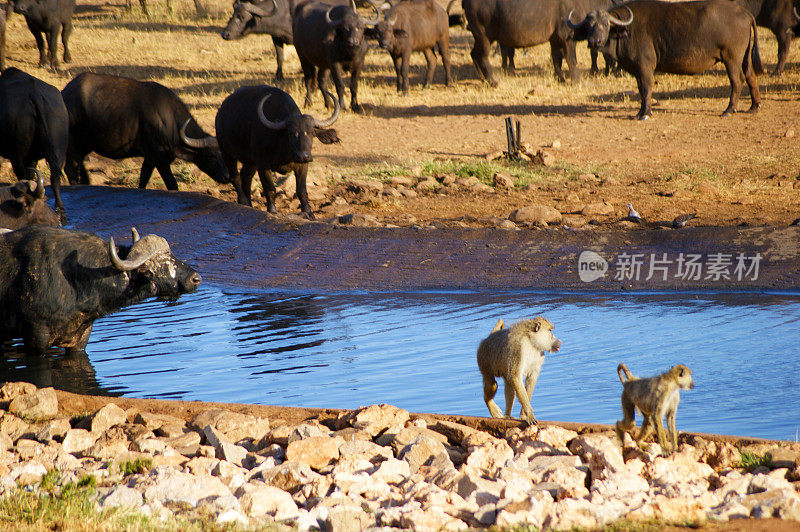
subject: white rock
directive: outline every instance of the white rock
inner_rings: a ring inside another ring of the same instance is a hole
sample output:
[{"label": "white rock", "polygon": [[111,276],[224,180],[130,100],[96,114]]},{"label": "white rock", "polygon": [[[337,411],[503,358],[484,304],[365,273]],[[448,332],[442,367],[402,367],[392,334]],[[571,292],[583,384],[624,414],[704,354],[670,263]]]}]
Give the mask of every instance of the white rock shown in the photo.
[{"label": "white rock", "polygon": [[578,437],[578,433],[555,425],[551,425],[542,428],[537,432],[536,441],[542,442],[559,449],[566,449],[568,442]]},{"label": "white rock", "polygon": [[257,486],[243,495],[240,499],[240,503],[244,511],[251,517],[258,517],[271,516],[277,521],[281,521],[297,517],[299,513],[297,506],[289,493],[273,486],[264,485],[262,486]]},{"label": "white rock", "polygon": [[123,507],[124,508],[139,508],[143,503],[143,498],[141,493],[138,490],[122,485],[113,488],[111,492],[102,499],[101,506],[104,509]]},{"label": "white rock", "polygon": [[153,483],[144,491],[145,499],[148,503],[155,501],[162,503],[185,503],[195,507],[202,498],[212,496],[222,496],[231,495],[230,489],[216,477],[198,476],[160,467],[152,470],[149,479]]},{"label": "white rock", "polygon": [[114,403],[108,403],[92,415],[91,426],[91,431],[95,433],[100,433],[104,432],[111,427],[126,422],[126,412]]},{"label": "white rock", "polygon": [[383,482],[391,484],[397,484],[401,482],[411,475],[410,467],[408,461],[391,458],[390,459],[383,461],[371,475],[374,478]]},{"label": "white rock", "polygon": [[97,436],[84,429],[70,429],[66,434],[62,443],[62,451],[72,454],[79,453],[91,447],[96,442]]},{"label": "white rock", "polygon": [[218,514],[215,520],[216,523],[221,525],[228,524],[234,524],[243,527],[247,527],[249,523],[249,519],[238,510],[230,509]]}]

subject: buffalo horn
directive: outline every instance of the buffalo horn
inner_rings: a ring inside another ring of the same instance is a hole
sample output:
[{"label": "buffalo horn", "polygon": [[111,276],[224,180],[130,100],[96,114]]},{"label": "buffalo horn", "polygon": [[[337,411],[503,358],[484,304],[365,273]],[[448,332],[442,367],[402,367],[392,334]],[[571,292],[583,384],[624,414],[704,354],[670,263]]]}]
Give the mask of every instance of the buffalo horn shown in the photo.
[{"label": "buffalo horn", "polygon": [[450,1],[447,6],[446,11],[448,14],[449,16],[450,10],[452,7],[458,0],[450,0]]},{"label": "buffalo horn", "polygon": [[338,99],[333,96],[328,90],[323,89],[323,91],[329,98],[333,100],[334,105],[334,109],[332,114],[327,120],[321,121],[314,117],[314,123],[315,127],[319,128],[323,128],[330,127],[338,118],[340,112],[340,108],[339,104]]},{"label": "buffalo horn", "polygon": [[45,191],[45,187],[43,174],[38,171],[34,169],[34,171],[36,178],[36,185],[35,192],[34,196],[38,199],[44,198]]},{"label": "buffalo horn", "polygon": [[191,121],[190,117],[183,125],[180,130],[181,137],[184,143],[189,147],[198,149],[211,148],[218,148],[218,143],[216,138],[212,136],[207,136],[201,139],[196,139],[188,137],[186,133],[186,129]]},{"label": "buffalo horn", "polygon": [[389,26],[392,27],[395,23],[397,20],[397,13],[395,12],[390,19],[386,21]]},{"label": "buffalo horn", "polygon": [[585,17],[579,24],[574,24],[571,19],[574,10],[571,10],[566,20],[566,22],[569,28],[576,30],[582,27],[586,19]]},{"label": "buffalo horn", "polygon": [[333,20],[331,19],[330,14],[333,8],[337,6],[331,6],[325,13],[325,19],[326,23],[330,24],[334,24]]},{"label": "buffalo horn", "polygon": [[388,2],[377,2],[377,3],[372,0],[367,0],[367,2],[373,6],[378,8],[380,11],[384,11],[389,9],[393,6]]},{"label": "buffalo horn", "polygon": [[626,26],[632,23],[634,17],[633,13],[627,5],[620,6],[624,8],[629,12],[630,16],[629,21],[622,21],[618,19],[612,15],[609,15],[609,18],[612,23],[622,26]]},{"label": "buffalo horn", "polygon": [[[374,4],[370,3],[370,5],[375,12],[375,17],[371,19],[367,19],[363,17],[360,17],[364,22],[367,25],[373,26],[379,23],[381,19],[381,12],[379,8]],[[351,4],[354,11],[355,11],[355,4],[354,0],[351,0]]]},{"label": "buffalo horn", "polygon": [[269,129],[277,131],[283,130],[286,126],[287,121],[285,120],[278,122],[274,122],[267,118],[264,112],[264,105],[266,101],[271,95],[270,93],[262,98],[258,105],[257,112],[259,118],[262,124]]},{"label": "buffalo horn", "polygon": [[797,10],[796,7],[793,7],[792,14],[793,12],[793,16],[798,23],[800,23],[800,15]]},{"label": "buffalo horn", "polygon": [[136,244],[135,243],[140,240],[140,236],[139,236],[138,232],[135,227],[131,227],[132,239],[132,243]]},{"label": "buffalo horn", "polygon": [[272,9],[268,11],[257,5],[249,2],[242,2],[242,9],[248,12],[254,16],[263,17],[269,17],[274,15],[278,12],[278,7],[275,0],[271,0],[272,4]]},{"label": "buffalo horn", "polygon": [[120,259],[117,253],[113,237],[109,238],[109,254],[111,261],[115,268],[121,271],[129,271],[139,267],[156,255],[163,252],[169,252],[169,246],[165,239],[156,235],[148,235],[135,242],[125,260]]}]

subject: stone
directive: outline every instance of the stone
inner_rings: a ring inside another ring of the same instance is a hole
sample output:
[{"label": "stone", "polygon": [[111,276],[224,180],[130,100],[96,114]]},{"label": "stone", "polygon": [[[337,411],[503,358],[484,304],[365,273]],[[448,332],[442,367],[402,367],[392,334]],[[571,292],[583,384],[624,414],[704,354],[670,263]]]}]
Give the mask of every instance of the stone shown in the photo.
[{"label": "stone", "polygon": [[390,427],[403,426],[410,417],[408,412],[391,405],[381,404],[358,408],[348,420],[352,427],[362,430],[374,437]]},{"label": "stone", "polygon": [[466,530],[469,528],[466,523],[444,512],[442,508],[437,506],[433,506],[423,511],[422,509],[401,513],[400,526],[414,530],[437,530],[435,531]]},{"label": "stone", "polygon": [[70,429],[65,435],[62,444],[62,449],[66,452],[72,454],[80,453],[88,449],[94,444],[98,437],[85,429]]},{"label": "stone", "polygon": [[184,423],[177,423],[167,422],[155,429],[155,434],[160,437],[171,438],[176,438],[186,434],[199,434],[193,431],[187,431],[186,424]]},{"label": "stone", "polygon": [[313,471],[306,463],[288,461],[275,467],[260,472],[260,475],[267,484],[277,487],[287,492],[294,493],[301,489],[304,485],[320,479],[322,477]]},{"label": "stone", "polygon": [[12,399],[8,407],[8,411],[18,417],[28,420],[45,420],[55,418],[58,414],[58,402],[55,390],[49,387],[36,390],[30,393],[19,395]]},{"label": "stone", "polygon": [[[152,431],[155,431],[166,424],[180,424],[187,425],[182,419],[173,416],[161,414],[154,414],[146,412],[137,412],[133,420],[135,424],[141,425]],[[202,416],[203,414],[198,415]]]},{"label": "stone", "polygon": [[353,532],[366,530],[372,521],[368,514],[359,506],[352,504],[342,504],[329,509],[325,523],[325,532]]},{"label": "stone", "polygon": [[411,469],[408,461],[390,458],[381,463],[371,475],[374,479],[390,484],[398,484],[402,482],[411,475]]},{"label": "stone", "polygon": [[340,439],[327,436],[318,436],[290,442],[286,450],[286,454],[287,460],[299,462],[308,464],[313,469],[319,470],[326,467],[332,462],[338,459],[340,455],[339,450],[339,446],[344,442]]},{"label": "stone", "polygon": [[447,444],[447,438],[443,434],[424,427],[410,425],[394,433],[390,430],[388,430],[378,438],[378,444],[382,446],[391,446],[397,452],[413,442],[417,437],[422,436],[435,440],[443,444]]},{"label": "stone", "polygon": [[580,214],[587,217],[598,216],[607,216],[613,214],[615,210],[612,204],[604,202],[593,202],[586,205],[580,212]]},{"label": "stone", "polygon": [[773,468],[785,468],[792,469],[800,463],[800,453],[791,449],[783,447],[776,447],[769,450],[765,453],[768,457]]},{"label": "stone", "polygon": [[580,435],[571,442],[569,448],[572,453],[583,458],[588,464],[592,473],[592,478],[599,478],[605,475],[625,470],[625,467],[620,447],[608,437],[598,434]]},{"label": "stone", "polygon": [[343,225],[348,225],[356,227],[376,227],[382,225],[374,216],[366,214],[356,213],[350,213],[336,217],[336,223]]},{"label": "stone", "polygon": [[193,475],[175,470],[168,467],[160,466],[152,469],[148,480],[152,483],[144,491],[144,497],[147,502],[158,502],[162,504],[173,503],[183,503],[195,507],[201,499],[211,496],[227,496],[231,495],[229,488],[219,479],[215,477]]},{"label": "stone", "polygon": [[200,434],[194,431],[189,431],[176,436],[165,439],[164,443],[176,449],[188,447],[199,446],[201,442],[201,438]]},{"label": "stone", "polygon": [[538,225],[546,225],[550,223],[557,223],[561,221],[562,217],[561,213],[557,210],[549,206],[543,205],[530,205],[513,211],[509,216],[509,220],[516,223],[532,223]]},{"label": "stone", "polygon": [[217,458],[228,461],[238,466],[243,466],[247,457],[248,450],[243,447],[229,442],[222,441],[217,451]]},{"label": "stone", "polygon": [[33,430],[27,422],[14,415],[0,412],[0,433],[8,436],[13,441],[15,441],[27,434],[32,434]]},{"label": "stone", "polygon": [[553,498],[548,491],[541,490],[537,491],[532,491],[525,499],[507,504],[498,512],[495,523],[499,529],[508,529],[526,525],[535,528],[541,529],[554,503]]},{"label": "stone", "polygon": [[510,175],[503,173],[494,173],[493,180],[494,186],[499,189],[504,189],[506,190],[513,189],[515,185],[515,180]]},{"label": "stone", "polygon": [[398,454],[399,458],[408,462],[412,473],[417,471],[422,465],[434,466],[441,470],[454,467],[444,446],[441,442],[436,439],[424,435],[420,435],[412,442],[403,448]]},{"label": "stone", "polygon": [[143,499],[142,494],[137,490],[123,485],[112,488],[109,494],[102,498],[101,503],[101,508],[105,510],[113,508],[139,508],[143,503]]},{"label": "stone", "polygon": [[66,434],[71,428],[70,421],[66,418],[61,418],[48,421],[36,427],[35,438],[39,441],[45,443],[52,440],[62,440]]},{"label": "stone", "polygon": [[478,447],[469,447],[470,453],[466,460],[468,465],[477,469],[485,471],[489,473],[493,473],[503,467],[507,461],[513,459],[514,452],[505,440],[496,439],[493,441],[489,441]]},{"label": "stone", "polygon": [[313,437],[329,437],[331,433],[330,429],[316,422],[311,422],[307,423],[303,423],[293,428],[288,435],[287,440],[287,445],[295,441]]},{"label": "stone", "polygon": [[[18,396],[34,394],[37,390],[37,387],[33,384],[25,382],[5,382],[0,389],[0,401],[7,403],[9,403]],[[7,409],[7,404],[2,407]]]},{"label": "stone", "polygon": [[91,431],[95,433],[101,433],[114,426],[125,423],[127,422],[125,411],[115,404],[113,403],[108,403],[93,414],[91,418]]},{"label": "stone", "polygon": [[291,519],[299,515],[298,507],[289,493],[273,486],[265,485],[263,486],[256,486],[240,497],[239,501],[244,512],[251,517],[260,517],[269,516],[277,521],[281,521]]},{"label": "stone", "polygon": [[426,428],[441,434],[446,437],[446,441],[467,448],[471,446],[479,446],[492,441],[496,439],[488,433],[480,430],[474,429],[468,426],[454,422],[442,420],[433,420]]},{"label": "stone", "polygon": [[339,452],[342,457],[352,455],[361,455],[371,462],[378,463],[384,460],[390,459],[394,457],[392,450],[386,447],[378,445],[371,441],[367,441],[360,439],[355,440],[345,441],[339,448]]},{"label": "stone", "polygon": [[12,466],[8,475],[10,479],[21,485],[27,485],[39,482],[46,473],[47,475],[47,467],[36,461],[29,461],[21,463],[15,464]]}]

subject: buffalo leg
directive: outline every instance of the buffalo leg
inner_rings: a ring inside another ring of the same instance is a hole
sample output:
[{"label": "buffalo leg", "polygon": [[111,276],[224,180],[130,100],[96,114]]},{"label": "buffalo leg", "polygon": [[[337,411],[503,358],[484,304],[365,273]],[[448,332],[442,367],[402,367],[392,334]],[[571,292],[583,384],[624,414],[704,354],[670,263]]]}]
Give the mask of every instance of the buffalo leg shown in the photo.
[{"label": "buffalo leg", "polygon": [[311,106],[312,102],[312,94],[315,88],[316,66],[301,58],[301,67],[303,72],[304,82],[306,90],[306,94],[304,106]]},{"label": "buffalo leg", "polygon": [[409,81],[410,59],[410,50],[406,50],[402,55],[401,66],[401,86],[403,94],[408,94],[410,86]]},{"label": "buffalo leg", "polygon": [[599,75],[598,60],[598,52],[597,48],[589,47],[590,53],[591,62],[590,75],[595,76]]},{"label": "buffalo leg", "polygon": [[776,67],[772,74],[776,76],[780,75],[784,70],[788,55],[793,33],[791,28],[781,28],[778,30],[773,30],[778,44],[778,57]]},{"label": "buffalo leg", "polygon": [[152,175],[152,173],[155,168],[153,164],[146,160],[144,160],[141,167],[140,172],[140,176],[138,188],[145,189]]},{"label": "buffalo leg", "polygon": [[451,68],[449,48],[449,37],[446,33],[445,35],[438,43],[438,50],[441,57],[445,73],[445,85],[449,87],[451,80]]},{"label": "buffalo leg", "polygon": [[[60,189],[62,170],[57,160],[53,159],[52,157],[48,157],[47,162],[50,173],[50,182],[55,202],[56,210],[62,224],[66,222],[66,211],[60,193]],[[35,161],[31,161],[31,166],[35,166]],[[35,179],[35,176],[31,176],[31,179]]]},{"label": "buffalo leg", "polygon": [[316,219],[311,209],[308,198],[307,187],[307,179],[308,163],[304,164],[298,165],[294,172],[296,181],[296,196],[300,202],[301,210],[309,219]]},{"label": "buffalo leg", "polygon": [[236,159],[223,152],[222,155],[224,163],[228,171],[230,180],[237,195],[237,202],[244,205],[248,205],[248,199],[243,192],[241,180],[239,172],[237,168],[237,163]]},{"label": "buffalo leg", "polygon": [[426,77],[424,82],[423,87],[426,87],[432,84],[436,65],[436,59],[432,48],[428,48],[423,51],[427,64],[427,68]]},{"label": "buffalo leg", "polygon": [[342,69],[340,63],[334,63],[330,71],[332,80],[334,85],[341,109],[344,109],[345,102],[344,101],[344,87],[342,79]]},{"label": "buffalo leg", "polygon": [[751,106],[748,112],[756,112],[759,110],[761,101],[757,78],[752,63],[749,63],[743,74],[749,89],[751,100]]},{"label": "buffalo leg", "polygon": [[275,81],[281,81],[285,80],[283,71],[284,55],[283,42],[280,38],[272,37],[273,43],[274,44],[277,66],[275,77]]},{"label": "buffalo leg", "polygon": [[358,102],[357,98],[358,88],[358,84],[360,77],[360,71],[362,66],[363,56],[358,61],[353,61],[350,66],[350,82],[351,104],[351,108],[353,112],[359,113],[363,113],[363,108]]},{"label": "buffalo leg", "polygon": [[178,185],[176,180],[171,170],[169,162],[163,162],[156,165],[156,169],[157,169],[168,191],[169,190],[178,190]]},{"label": "buffalo leg", "polygon": [[323,95],[324,106],[327,108],[331,108],[334,106],[334,102],[332,98],[327,94],[328,87],[327,78],[328,70],[324,69],[318,69],[317,74],[317,84],[320,89]]},{"label": "buffalo leg", "polygon": [[490,86],[497,87],[497,82],[494,76],[489,60],[489,53],[491,44],[488,39],[484,34],[480,34],[474,33],[475,41],[470,54],[477,69],[478,69],[479,75],[486,79]]},{"label": "buffalo leg", "polygon": [[242,192],[246,201],[243,203],[240,199],[239,203],[252,207],[251,193],[252,187],[252,179],[257,169],[253,166],[243,164],[240,173]]},{"label": "buffalo leg", "polygon": [[30,325],[28,329],[24,331],[22,336],[25,350],[27,355],[32,356],[39,356],[44,355],[45,351],[50,347],[50,331],[46,326],[40,325]]},{"label": "buffalo leg", "polygon": [[61,37],[63,48],[63,59],[64,63],[71,63],[72,61],[71,55],[69,51],[68,45],[68,41],[72,30],[72,21],[70,20],[63,24],[61,33]]},{"label": "buffalo leg", "polygon": [[500,49],[502,61],[502,69],[506,74],[511,75],[515,74],[515,49],[511,47],[505,47],[501,46]]},{"label": "buffalo leg", "polygon": [[39,66],[46,66],[48,62],[48,57],[46,51],[44,38],[41,32],[32,30],[35,38],[40,57],[39,62]]},{"label": "buffalo leg", "polygon": [[638,88],[640,93],[641,101],[640,111],[637,115],[637,120],[644,120],[648,118],[652,115],[651,103],[652,93],[652,89],[654,82],[653,73],[640,71],[636,76]]},{"label": "buffalo leg", "polygon": [[51,71],[59,72],[59,63],[57,51],[58,51],[58,40],[60,32],[56,31],[51,31],[46,34],[47,39],[47,43],[49,62]]},{"label": "buffalo leg", "polygon": [[264,195],[267,205],[268,212],[273,213],[277,212],[275,205],[276,189],[273,177],[273,172],[267,168],[259,168],[258,171],[259,178],[261,182]]},{"label": "buffalo leg", "polygon": [[571,80],[576,83],[580,78],[580,74],[577,65],[576,46],[575,41],[569,40],[565,43],[564,43],[566,60],[570,73]]},{"label": "buffalo leg", "polygon": [[392,58],[396,74],[396,84],[397,92],[402,92],[402,55],[397,54],[392,56]]},{"label": "buffalo leg", "polygon": [[559,82],[566,82],[562,69],[562,66],[565,50],[560,40],[554,39],[550,39],[551,53],[551,57],[555,74]]},{"label": "buffalo leg", "polygon": [[739,63],[730,57],[725,57],[729,54],[723,52],[723,60],[729,79],[731,87],[731,93],[728,107],[725,110],[722,114],[722,116],[727,116],[736,112],[736,108],[740,97],[744,76]]}]

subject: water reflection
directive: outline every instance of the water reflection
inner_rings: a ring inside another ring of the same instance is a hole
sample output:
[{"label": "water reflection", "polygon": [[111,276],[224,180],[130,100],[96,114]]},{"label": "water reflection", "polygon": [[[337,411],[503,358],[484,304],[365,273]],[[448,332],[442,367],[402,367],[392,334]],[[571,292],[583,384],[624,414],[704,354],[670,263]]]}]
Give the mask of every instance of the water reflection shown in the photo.
[{"label": "water reflection", "polygon": [[697,388],[683,395],[678,416],[679,429],[791,439],[800,428],[800,389],[794,384],[800,372],[799,324],[800,298],[791,294],[650,294],[457,293],[325,294],[266,293],[205,286],[175,303],[146,302],[96,322],[87,359],[67,361],[59,355],[29,361],[13,346],[7,347],[0,368],[0,380],[26,380],[78,392],[175,399],[350,408],[382,401],[411,410],[487,416],[475,359],[476,346],[501,316],[507,323],[538,314],[547,315],[563,343],[562,352],[548,356],[534,394],[533,407],[539,419],[611,423],[620,417],[620,385],[614,368],[623,360],[637,376],[651,375],[681,362],[693,369]]}]

